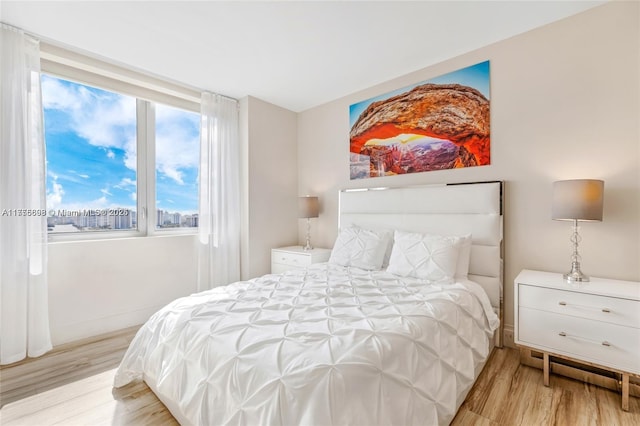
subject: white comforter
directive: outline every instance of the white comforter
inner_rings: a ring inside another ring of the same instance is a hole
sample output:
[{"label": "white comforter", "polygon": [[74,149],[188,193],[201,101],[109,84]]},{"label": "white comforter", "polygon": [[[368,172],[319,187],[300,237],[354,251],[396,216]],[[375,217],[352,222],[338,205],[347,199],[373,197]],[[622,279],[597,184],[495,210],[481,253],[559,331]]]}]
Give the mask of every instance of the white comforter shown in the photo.
[{"label": "white comforter", "polygon": [[152,316],[136,335],[116,374],[115,386],[120,387],[142,376],[181,423],[204,425],[233,424],[264,425],[374,425],[378,424],[425,425],[449,424],[489,355],[492,333],[499,324],[480,285],[469,281],[440,286],[398,277],[382,271],[374,272],[323,264],[304,270],[265,276],[177,299]]}]

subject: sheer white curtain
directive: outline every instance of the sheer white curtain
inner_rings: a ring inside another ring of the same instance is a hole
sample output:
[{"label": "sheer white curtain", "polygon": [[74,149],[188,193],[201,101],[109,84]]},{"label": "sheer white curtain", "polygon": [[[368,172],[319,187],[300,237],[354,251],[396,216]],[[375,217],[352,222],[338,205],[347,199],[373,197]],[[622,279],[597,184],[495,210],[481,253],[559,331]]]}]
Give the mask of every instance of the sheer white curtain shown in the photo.
[{"label": "sheer white curtain", "polygon": [[240,161],[238,131],[238,101],[204,91],[201,98],[201,135],[199,195],[199,234],[198,245],[199,259],[198,290],[201,291],[240,280]]},{"label": "sheer white curtain", "polygon": [[39,42],[13,27],[0,23],[0,248],[0,365],[18,361],[28,356],[32,357],[39,356],[51,349],[48,309],[47,266],[47,237],[45,180],[46,175],[40,78]]}]

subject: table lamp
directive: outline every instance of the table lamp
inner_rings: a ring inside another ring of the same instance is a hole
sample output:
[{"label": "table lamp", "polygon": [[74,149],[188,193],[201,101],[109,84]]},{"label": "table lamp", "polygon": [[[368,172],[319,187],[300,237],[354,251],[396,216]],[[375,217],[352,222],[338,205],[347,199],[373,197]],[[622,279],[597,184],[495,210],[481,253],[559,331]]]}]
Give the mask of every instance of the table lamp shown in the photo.
[{"label": "table lamp", "polygon": [[298,218],[306,218],[307,222],[306,233],[306,243],[303,249],[306,250],[312,250],[313,248],[310,242],[310,218],[318,217],[319,211],[319,202],[318,197],[312,196],[306,196],[298,198]]},{"label": "table lamp", "polygon": [[571,271],[563,275],[564,279],[569,282],[589,282],[589,277],[581,272],[580,265],[580,256],[578,252],[578,246],[581,239],[579,232],[578,221],[602,221],[603,215],[603,199],[604,181],[588,179],[561,180],[553,183],[552,219],[573,221],[573,231],[570,240],[573,244]]}]

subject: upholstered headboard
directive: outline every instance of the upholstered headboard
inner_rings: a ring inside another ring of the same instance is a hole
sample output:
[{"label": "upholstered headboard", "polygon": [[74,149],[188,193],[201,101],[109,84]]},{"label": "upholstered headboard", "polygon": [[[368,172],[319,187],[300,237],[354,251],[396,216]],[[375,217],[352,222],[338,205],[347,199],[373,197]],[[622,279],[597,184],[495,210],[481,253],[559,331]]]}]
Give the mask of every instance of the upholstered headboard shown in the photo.
[{"label": "upholstered headboard", "polygon": [[353,189],[339,191],[339,226],[343,227],[353,224],[374,229],[389,229],[447,235],[459,235],[472,234],[472,244],[469,275],[469,279],[478,283],[485,289],[494,308],[498,311],[502,323],[503,263],[502,249],[503,232],[503,181],[457,184],[444,184],[390,188]]}]

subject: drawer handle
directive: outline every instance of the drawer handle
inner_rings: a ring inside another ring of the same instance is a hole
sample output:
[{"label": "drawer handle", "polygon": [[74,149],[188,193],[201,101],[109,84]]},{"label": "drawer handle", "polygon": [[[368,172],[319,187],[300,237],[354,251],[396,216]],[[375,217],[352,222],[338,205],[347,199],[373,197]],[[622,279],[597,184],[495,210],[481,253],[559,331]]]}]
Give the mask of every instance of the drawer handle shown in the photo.
[{"label": "drawer handle", "polygon": [[[597,307],[589,306],[586,305],[572,304],[572,306],[588,309],[598,309]],[[600,308],[601,312],[606,313],[610,313],[611,311],[610,309],[606,308]],[[568,303],[564,301],[561,301],[557,303],[561,306],[566,306],[570,305]]]},{"label": "drawer handle", "polygon": [[599,343],[604,346],[610,347],[611,345],[608,341],[604,341],[600,342],[596,341],[586,338],[578,336],[573,336],[568,334],[564,332],[559,332],[559,336],[564,337],[570,337],[581,340],[589,342],[598,344]]}]

